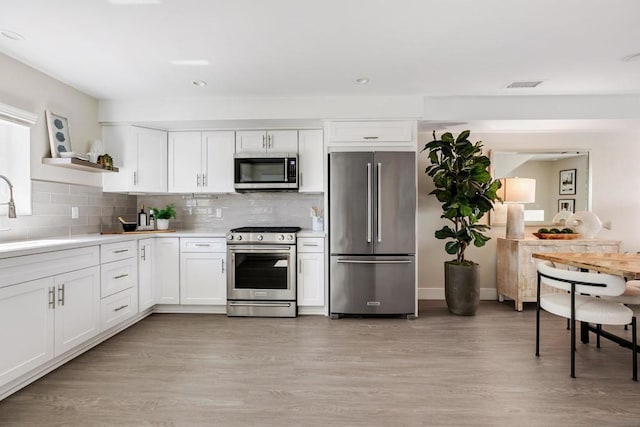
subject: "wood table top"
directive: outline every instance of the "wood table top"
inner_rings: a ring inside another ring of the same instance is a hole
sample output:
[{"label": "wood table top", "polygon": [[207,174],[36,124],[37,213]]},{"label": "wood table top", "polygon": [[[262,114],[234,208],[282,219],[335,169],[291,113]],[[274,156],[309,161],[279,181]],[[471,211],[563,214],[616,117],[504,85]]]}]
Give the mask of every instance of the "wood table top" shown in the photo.
[{"label": "wood table top", "polygon": [[531,256],[535,258],[576,267],[625,277],[634,280],[640,279],[640,254],[630,253],[535,253]]}]

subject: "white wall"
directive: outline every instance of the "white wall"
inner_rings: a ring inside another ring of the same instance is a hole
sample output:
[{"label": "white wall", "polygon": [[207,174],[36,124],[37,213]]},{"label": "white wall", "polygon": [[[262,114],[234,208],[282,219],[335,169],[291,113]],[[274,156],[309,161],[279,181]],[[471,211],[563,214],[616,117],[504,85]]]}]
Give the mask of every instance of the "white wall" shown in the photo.
[{"label": "white wall", "polygon": [[[600,231],[599,237],[622,240],[625,251],[640,251],[640,235],[638,224],[640,216],[640,199],[637,192],[640,187],[640,175],[635,173],[636,159],[640,158],[640,133],[475,133],[471,133],[471,140],[483,140],[485,149],[506,150],[522,150],[526,149],[551,150],[563,149],[589,151],[592,170],[592,211],[598,215],[602,221],[611,221],[612,229]],[[426,154],[422,153],[419,157],[419,208],[418,218],[419,248],[419,285],[421,298],[442,298],[444,282],[443,262],[451,258],[444,250],[444,241],[435,239],[432,234],[445,223],[440,218],[440,206],[434,196],[427,196],[434,186],[424,171],[427,163]],[[466,256],[481,265],[481,285],[483,298],[495,297],[496,275],[496,237],[504,236],[504,227],[493,227],[488,234],[493,237],[484,248],[468,248]],[[424,133],[420,136],[418,146],[420,150],[432,135]]]},{"label": "white wall", "polygon": [[0,83],[0,102],[37,114],[37,123],[31,128],[31,173],[32,179],[96,186],[102,186],[101,174],[84,172],[51,166],[42,165],[42,158],[51,156],[45,117],[45,110],[50,110],[68,118],[73,151],[87,152],[91,141],[100,138],[101,132],[98,122],[98,104],[97,100],[5,55],[0,54],[0,70],[2,70],[2,79]]}]

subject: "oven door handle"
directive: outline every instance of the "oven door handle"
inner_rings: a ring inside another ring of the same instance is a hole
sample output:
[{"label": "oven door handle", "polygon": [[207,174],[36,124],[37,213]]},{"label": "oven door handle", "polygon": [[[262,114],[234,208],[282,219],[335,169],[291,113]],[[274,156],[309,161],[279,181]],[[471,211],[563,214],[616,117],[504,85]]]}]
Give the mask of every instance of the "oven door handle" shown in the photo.
[{"label": "oven door handle", "polygon": [[244,302],[228,301],[228,305],[233,306],[237,306],[260,307],[290,307],[292,303],[288,302],[253,302],[255,303],[249,302]]},{"label": "oven door handle", "polygon": [[277,246],[255,245],[237,245],[235,246],[228,246],[228,250],[231,252],[240,253],[244,252],[249,253],[290,253],[292,246],[283,246],[285,245]]}]

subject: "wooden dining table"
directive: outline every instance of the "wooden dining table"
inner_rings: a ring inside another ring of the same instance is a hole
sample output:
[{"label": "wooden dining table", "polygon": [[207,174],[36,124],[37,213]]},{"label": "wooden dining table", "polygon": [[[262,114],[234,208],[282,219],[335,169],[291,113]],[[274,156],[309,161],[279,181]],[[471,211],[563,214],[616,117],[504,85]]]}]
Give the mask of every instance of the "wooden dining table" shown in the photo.
[{"label": "wooden dining table", "polygon": [[[582,270],[596,271],[609,274],[621,276],[629,280],[640,280],[640,254],[634,253],[534,253],[531,257],[556,263],[576,267]],[[599,330],[601,335],[625,347],[632,349],[632,342],[604,330]],[[581,340],[584,344],[589,342],[588,332],[598,332],[594,326],[581,321]],[[640,345],[635,350],[640,354]]]},{"label": "wooden dining table", "polygon": [[543,260],[547,260],[552,262],[576,267],[583,270],[596,271],[624,277],[630,280],[640,280],[640,254],[632,253],[534,253],[531,257]]}]

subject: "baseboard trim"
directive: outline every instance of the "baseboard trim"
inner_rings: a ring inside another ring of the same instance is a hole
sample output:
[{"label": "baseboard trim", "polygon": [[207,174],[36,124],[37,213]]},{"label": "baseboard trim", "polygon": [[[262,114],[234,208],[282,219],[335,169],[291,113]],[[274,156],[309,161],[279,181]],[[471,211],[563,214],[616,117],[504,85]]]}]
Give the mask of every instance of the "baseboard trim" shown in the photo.
[{"label": "baseboard trim", "polygon": [[[418,288],[418,300],[444,300],[445,298],[444,288]],[[497,288],[480,288],[480,300],[497,300]]]},{"label": "baseboard trim", "polygon": [[171,313],[178,314],[226,314],[226,305],[175,305],[173,304],[169,305],[163,304],[153,306],[153,313],[163,313],[167,314]]}]

